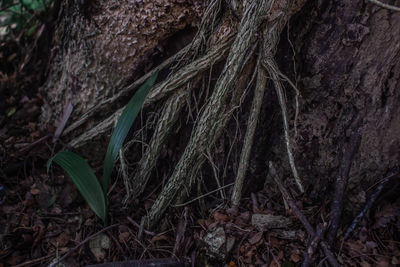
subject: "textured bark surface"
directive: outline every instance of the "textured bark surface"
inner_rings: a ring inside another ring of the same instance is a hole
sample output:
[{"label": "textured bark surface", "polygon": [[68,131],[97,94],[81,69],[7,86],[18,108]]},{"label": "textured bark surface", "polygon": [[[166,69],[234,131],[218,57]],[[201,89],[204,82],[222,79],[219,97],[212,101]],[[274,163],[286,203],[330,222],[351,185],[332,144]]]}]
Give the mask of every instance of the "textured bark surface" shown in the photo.
[{"label": "textured bark surface", "polygon": [[302,98],[300,116],[297,124],[298,134],[295,144],[296,162],[305,181],[312,183],[317,179],[333,178],[337,176],[343,151],[357,125],[357,121],[361,119],[362,141],[354,160],[350,175],[350,182],[360,182],[364,185],[383,178],[389,169],[400,163],[400,141],[399,137],[400,127],[400,93],[399,89],[400,73],[400,13],[392,12],[362,1],[346,0],[348,1],[319,1],[318,5],[309,4],[291,25],[298,25],[291,29],[293,35],[297,35],[294,45],[296,50],[300,76]]},{"label": "textured bark surface", "polygon": [[85,5],[78,4],[79,1],[64,1],[60,13],[61,17],[54,39],[53,59],[49,71],[49,76],[41,91],[45,98],[45,105],[43,109],[42,124],[51,123],[60,117],[64,106],[70,101],[75,107],[70,121],[74,121],[81,115],[103,100],[112,96],[133,77],[142,75],[152,67],[150,61],[146,62],[159,43],[185,27],[196,26],[200,22],[204,8],[207,2],[199,0],[187,1],[172,0],[114,1],[87,1]]}]

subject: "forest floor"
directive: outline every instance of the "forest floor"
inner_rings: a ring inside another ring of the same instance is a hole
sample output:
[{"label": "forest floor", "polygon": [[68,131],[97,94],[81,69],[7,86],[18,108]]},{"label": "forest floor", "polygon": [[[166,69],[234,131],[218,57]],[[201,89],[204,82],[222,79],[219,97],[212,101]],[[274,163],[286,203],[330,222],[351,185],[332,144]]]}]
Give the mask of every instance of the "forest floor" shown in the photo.
[{"label": "forest floor", "polygon": [[[63,262],[68,266],[75,266],[116,261],[172,258],[195,262],[201,267],[206,260],[210,266],[220,266],[221,260],[229,266],[300,266],[307,247],[308,235],[290,209],[286,209],[278,188],[273,185],[266,185],[262,191],[248,193],[237,213],[225,209],[227,200],[221,198],[218,191],[204,199],[207,210],[199,212],[197,203],[187,204],[184,209],[171,209],[163,224],[163,232],[140,232],[140,220],[154,201],[156,185],[148,189],[149,194],[141,199],[135,211],[123,210],[120,202],[125,189],[118,183],[110,195],[110,225],[105,229],[84,201],[67,175],[59,169],[46,174],[46,161],[63,146],[62,140],[52,141],[51,133],[56,129],[50,129],[46,132],[40,131],[38,124],[42,101],[35,88],[30,88],[28,92],[19,88],[26,87],[17,82],[15,87],[10,86],[2,92],[1,102],[0,131],[0,266],[36,266],[47,265],[58,257],[68,254]],[[339,232],[337,259],[344,266],[395,266],[400,264],[399,236],[400,222],[400,207],[388,199],[381,198],[370,210],[346,241],[342,238],[349,225],[344,225]],[[312,225],[329,217],[329,198],[323,203],[314,203],[304,195],[297,197],[296,203]],[[274,215],[289,218],[281,224],[266,230],[257,223],[254,215]],[[350,201],[357,204],[350,213],[357,214],[376,188],[371,188],[371,192],[365,192]],[[317,253],[313,257],[315,266],[321,266],[327,259]],[[109,243],[97,246],[93,241],[107,235]],[[1,80],[2,84],[11,84],[9,79],[10,74]],[[35,81],[35,77],[26,76],[24,81]],[[210,254],[217,256],[213,265]],[[146,261],[139,261],[140,266],[146,266]],[[346,218],[344,222],[351,222],[352,218]],[[160,261],[161,266],[170,266]]]}]

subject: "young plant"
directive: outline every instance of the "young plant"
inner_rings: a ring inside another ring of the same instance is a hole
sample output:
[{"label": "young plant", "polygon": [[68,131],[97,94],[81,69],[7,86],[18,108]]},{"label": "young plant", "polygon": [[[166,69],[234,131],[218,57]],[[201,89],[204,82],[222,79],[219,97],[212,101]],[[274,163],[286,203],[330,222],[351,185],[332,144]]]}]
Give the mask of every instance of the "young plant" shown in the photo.
[{"label": "young plant", "polygon": [[126,137],[132,125],[142,106],[147,95],[154,83],[158,75],[157,71],[142,85],[129,102],[122,113],[112,134],[105,157],[103,168],[103,172],[101,186],[92,169],[84,159],[75,153],[68,151],[61,151],[48,161],[47,166],[48,173],[50,166],[53,161],[63,168],[68,174],[90,207],[97,216],[101,218],[105,225],[107,224],[107,194],[111,176],[115,161]]}]

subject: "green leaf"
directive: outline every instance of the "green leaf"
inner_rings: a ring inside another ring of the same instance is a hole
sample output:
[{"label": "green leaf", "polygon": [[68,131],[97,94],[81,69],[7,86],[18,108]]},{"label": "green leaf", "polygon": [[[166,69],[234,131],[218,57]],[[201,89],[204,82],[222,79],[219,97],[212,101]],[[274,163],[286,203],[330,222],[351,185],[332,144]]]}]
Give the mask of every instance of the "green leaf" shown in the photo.
[{"label": "green leaf", "polygon": [[124,141],[132,125],[142,106],[144,102],[146,97],[154,83],[158,75],[158,72],[156,72],[143,84],[131,99],[122,113],[114,130],[109,143],[104,162],[103,167],[103,171],[102,184],[105,196],[107,195],[107,191],[110,181],[111,175],[118,153],[121,148]]},{"label": "green leaf", "polygon": [[16,108],[14,107],[12,107],[7,114],[7,117],[11,117],[16,111]]},{"label": "green leaf", "polygon": [[103,191],[93,171],[86,161],[82,157],[72,152],[66,151],[62,151],[57,153],[54,157],[47,162],[47,171],[49,171],[50,166],[53,161],[62,167],[68,174],[71,178],[82,195],[96,215],[100,217],[106,225],[107,214],[106,211],[106,203]]},{"label": "green leaf", "polygon": [[48,207],[47,205],[48,208],[52,206],[56,201],[57,197],[56,195],[53,195],[48,202]]}]

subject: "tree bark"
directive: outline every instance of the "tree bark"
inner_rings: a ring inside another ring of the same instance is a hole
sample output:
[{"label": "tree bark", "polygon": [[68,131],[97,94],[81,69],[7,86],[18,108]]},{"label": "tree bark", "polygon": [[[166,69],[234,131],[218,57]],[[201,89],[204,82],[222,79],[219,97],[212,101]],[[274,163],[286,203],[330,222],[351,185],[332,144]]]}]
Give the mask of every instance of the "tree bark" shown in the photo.
[{"label": "tree bark", "polygon": [[[163,1],[153,1],[149,0],[133,1],[126,0],[122,1],[76,1],[62,1],[53,44],[53,54],[47,81],[40,91],[44,96],[45,104],[42,115],[42,125],[52,124],[61,116],[64,106],[69,103],[75,107],[70,121],[75,121],[103,101],[113,96],[131,80],[140,77],[153,67],[150,58],[158,49],[162,49],[161,43],[186,27],[194,27],[199,25],[206,3],[200,0],[186,1],[173,0]],[[181,38],[180,42],[188,42]],[[99,114],[103,116],[107,114]]]}]

